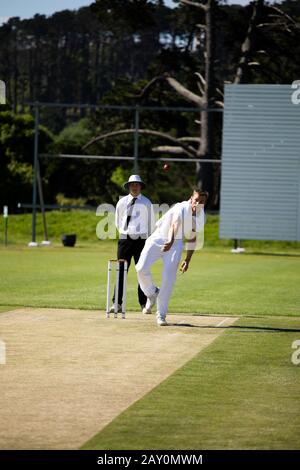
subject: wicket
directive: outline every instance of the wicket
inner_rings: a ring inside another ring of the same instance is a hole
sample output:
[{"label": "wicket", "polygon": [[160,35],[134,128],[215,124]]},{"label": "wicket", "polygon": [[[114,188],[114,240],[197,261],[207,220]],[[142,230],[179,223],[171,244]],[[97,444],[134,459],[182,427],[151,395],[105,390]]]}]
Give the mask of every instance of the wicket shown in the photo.
[{"label": "wicket", "polygon": [[108,261],[107,282],[107,287],[106,310],[106,317],[109,318],[110,316],[110,308],[111,286],[111,279],[112,267],[115,262],[116,264],[116,282],[115,289],[114,312],[114,318],[118,318],[118,305],[119,283],[119,277],[120,267],[123,262],[124,267],[123,280],[123,288],[122,311],[122,319],[125,319],[126,309],[126,288],[127,278],[128,262],[123,259],[113,259]]}]

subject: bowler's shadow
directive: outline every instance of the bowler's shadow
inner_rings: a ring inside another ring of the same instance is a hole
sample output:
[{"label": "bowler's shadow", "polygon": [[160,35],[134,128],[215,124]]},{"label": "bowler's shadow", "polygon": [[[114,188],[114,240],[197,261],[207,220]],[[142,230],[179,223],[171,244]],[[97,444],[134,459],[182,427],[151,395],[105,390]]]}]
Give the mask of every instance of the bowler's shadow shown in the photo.
[{"label": "bowler's shadow", "polygon": [[247,326],[230,325],[226,326],[208,325],[196,325],[188,323],[168,323],[169,326],[172,326],[185,328],[189,328],[212,329],[232,329],[237,330],[243,332],[251,331],[264,332],[291,332],[296,333],[294,332],[300,333],[300,329],[284,328],[267,327],[253,326]]}]

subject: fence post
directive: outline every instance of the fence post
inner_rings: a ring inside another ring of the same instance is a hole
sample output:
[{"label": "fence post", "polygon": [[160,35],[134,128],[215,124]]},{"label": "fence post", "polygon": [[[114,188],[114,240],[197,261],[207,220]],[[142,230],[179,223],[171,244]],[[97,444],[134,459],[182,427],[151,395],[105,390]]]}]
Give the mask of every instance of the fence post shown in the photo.
[{"label": "fence post", "polygon": [[138,174],[139,172],[138,158],[139,148],[139,107],[140,106],[136,105],[135,110],[135,123],[134,142],[134,174]]},{"label": "fence post", "polygon": [[5,229],[5,240],[4,242],[6,247],[8,244],[8,206],[4,206],[3,209],[3,213]]},{"label": "fence post", "polygon": [[38,160],[38,154],[39,132],[39,102],[35,102],[34,106],[35,110],[35,116],[34,139],[34,151],[33,174],[33,188],[32,203],[33,207],[32,212],[32,240],[29,244],[29,246],[37,246],[36,239],[36,218],[37,206],[36,208],[37,202],[37,182]]}]

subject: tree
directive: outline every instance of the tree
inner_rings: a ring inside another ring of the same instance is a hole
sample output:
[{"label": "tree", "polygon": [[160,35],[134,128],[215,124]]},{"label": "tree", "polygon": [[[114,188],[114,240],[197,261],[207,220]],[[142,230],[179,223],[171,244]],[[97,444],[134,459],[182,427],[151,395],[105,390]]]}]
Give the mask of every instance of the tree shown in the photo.
[{"label": "tree", "polygon": [[[174,9],[167,8],[161,0],[122,0],[110,1],[98,0],[92,9],[84,8],[71,12],[66,10],[47,17],[39,15],[27,20],[12,18],[0,28],[0,79],[6,81],[8,98],[12,111],[23,114],[29,108],[24,104],[27,100],[104,103],[109,104],[140,104],[160,106],[186,106],[187,102],[202,109],[198,116],[191,113],[158,113],[149,111],[141,116],[140,156],[183,154],[191,162],[196,157],[219,157],[221,153],[222,114],[218,112],[207,113],[206,108],[222,109],[222,87],[224,82],[239,83],[289,83],[300,77],[300,64],[297,59],[300,55],[300,1],[286,0],[279,5],[258,1],[245,7],[201,0],[178,3],[179,7]],[[58,136],[55,144],[68,153],[78,151],[83,142],[80,138],[85,135],[85,139],[104,134],[106,138],[95,143],[93,149],[104,155],[132,155],[132,113],[87,112],[81,108],[40,108],[41,122]],[[110,200],[116,198],[121,188],[116,183],[120,175],[130,171],[131,164],[125,162],[121,172],[119,162],[70,164],[53,160],[42,165],[47,201],[54,203],[56,192],[67,192],[69,197],[83,197],[98,202],[101,197]],[[162,173],[160,164],[143,163],[143,176],[150,180],[157,179],[162,184],[153,186],[153,195],[156,199],[171,202],[183,196],[183,187],[202,182],[212,193],[211,204],[217,206],[220,165],[214,164],[173,165],[169,174]],[[16,151],[13,165],[24,164],[22,155],[26,153],[30,170],[33,149],[31,139],[25,139],[19,155]],[[1,149],[1,172],[12,174],[8,167],[12,162],[6,158],[6,149],[14,144],[5,139]],[[22,200],[30,198],[31,189],[22,183],[19,188],[25,188]],[[81,120],[85,115],[92,134],[86,134]],[[71,125],[79,119],[78,127]],[[13,181],[10,187],[18,189]],[[67,171],[70,177],[64,178]]]},{"label": "tree", "polygon": [[[216,21],[217,13],[220,9],[218,0],[179,0],[181,5],[202,13],[204,22],[196,24],[199,31],[198,41],[203,44],[204,67],[204,73],[199,69],[195,74],[198,81],[198,92],[196,93],[168,73],[153,77],[137,98],[145,98],[150,92],[154,85],[162,81],[166,83],[182,98],[195,106],[200,107],[199,134],[195,136],[187,136],[179,138],[151,129],[143,128],[138,131],[143,135],[154,135],[169,142],[169,145],[161,145],[154,147],[152,151],[174,154],[182,153],[189,157],[199,157],[204,160],[215,157],[216,152],[214,126],[217,120],[213,112],[217,107],[223,107],[223,100],[216,95],[223,96],[222,91],[216,85],[215,69],[216,59]],[[242,44],[240,56],[233,81],[235,83],[240,83],[249,79],[251,67],[260,66],[259,62],[250,59],[258,52],[258,46],[260,42],[257,38],[259,27],[279,27],[280,31],[292,31],[288,28],[298,29],[297,23],[286,13],[275,6],[264,5],[264,0],[257,0],[252,3],[252,10],[246,35]],[[210,206],[217,205],[218,183],[213,177],[213,166],[205,163],[197,166],[197,184],[200,188],[208,190],[213,196],[210,201]],[[107,138],[134,132],[132,129],[121,129],[102,134],[88,142],[85,148]],[[133,2],[122,0],[122,7]],[[265,18],[269,19],[270,23],[261,23]],[[145,3],[138,0],[134,3]],[[270,15],[275,11],[277,15]],[[218,177],[218,171],[214,174]],[[97,2],[102,4],[103,0]]]},{"label": "tree", "polygon": [[[200,136],[190,137],[184,137],[179,140],[169,135],[156,131],[148,129],[140,129],[139,132],[148,135],[155,135],[171,142],[174,146],[160,146],[155,148],[155,151],[177,154],[180,152],[185,154],[190,157],[212,158],[212,148],[213,150],[212,128],[213,118],[208,108],[212,109],[216,105],[221,104],[215,99],[214,78],[213,68],[215,58],[214,54],[215,46],[215,12],[216,4],[215,0],[207,0],[206,4],[182,0],[182,4],[197,8],[203,12],[205,16],[205,27],[201,23],[198,27],[205,30],[205,78],[199,71],[196,75],[198,79],[199,94],[196,94],[181,84],[174,78],[166,74],[154,78],[144,89],[138,98],[142,98],[156,82],[164,80],[183,98],[194,105],[202,109],[200,113]],[[201,188],[205,187],[208,191],[212,192],[212,172],[207,170],[206,165],[198,165],[197,180],[197,184]],[[96,137],[87,144],[86,148],[102,139],[125,133],[130,133],[134,131],[128,129],[116,131]],[[191,145],[191,142],[197,145]]]},{"label": "tree", "polygon": [[[0,113],[0,205],[8,205],[11,211],[15,210],[16,206],[18,202],[27,202],[31,200],[32,192],[32,179],[33,175],[32,168],[32,159],[34,136],[34,121],[31,115],[15,115],[10,111],[4,111]],[[52,135],[45,127],[40,126],[39,132],[40,136],[39,142],[41,151],[45,151],[52,142]]]}]

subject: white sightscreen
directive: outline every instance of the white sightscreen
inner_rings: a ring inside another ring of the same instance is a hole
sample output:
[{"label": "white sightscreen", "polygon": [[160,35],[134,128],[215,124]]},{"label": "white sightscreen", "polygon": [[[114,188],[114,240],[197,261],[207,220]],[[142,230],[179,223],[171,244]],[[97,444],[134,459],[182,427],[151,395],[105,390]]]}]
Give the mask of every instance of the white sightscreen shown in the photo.
[{"label": "white sightscreen", "polygon": [[296,91],[289,85],[225,85],[225,94],[222,163],[220,222],[220,238],[255,239],[300,241],[300,104],[292,103],[292,95]]}]

